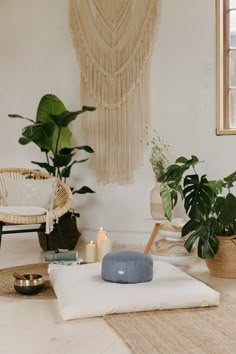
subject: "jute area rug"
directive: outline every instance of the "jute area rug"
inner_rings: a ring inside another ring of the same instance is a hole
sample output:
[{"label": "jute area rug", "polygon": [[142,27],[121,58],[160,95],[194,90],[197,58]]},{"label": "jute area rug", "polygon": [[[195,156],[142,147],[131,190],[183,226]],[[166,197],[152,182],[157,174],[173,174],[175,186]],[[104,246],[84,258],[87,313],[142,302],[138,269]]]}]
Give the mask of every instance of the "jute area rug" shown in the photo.
[{"label": "jute area rug", "polygon": [[157,311],[109,315],[105,317],[106,322],[117,332],[130,349],[132,353],[139,354],[198,354],[236,354],[236,299],[225,295],[221,297],[220,306],[216,307]]},{"label": "jute area rug", "polygon": [[[31,299],[29,300],[38,299],[55,299],[56,297],[53,289],[50,283],[48,276],[48,263],[39,263],[37,264],[32,264],[12,267],[8,268],[0,269],[0,296],[2,296],[23,299]],[[45,280],[44,287],[38,294],[32,295],[23,295],[16,292],[14,288],[14,279],[13,275],[14,271],[20,274],[27,274],[31,273],[43,275]]]}]

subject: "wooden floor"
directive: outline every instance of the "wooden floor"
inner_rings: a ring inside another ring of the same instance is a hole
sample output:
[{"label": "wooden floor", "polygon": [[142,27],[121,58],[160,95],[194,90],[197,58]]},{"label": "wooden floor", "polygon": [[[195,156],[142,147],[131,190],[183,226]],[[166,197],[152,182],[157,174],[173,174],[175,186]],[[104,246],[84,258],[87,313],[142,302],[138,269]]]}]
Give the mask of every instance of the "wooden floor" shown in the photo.
[{"label": "wooden floor", "polygon": [[[56,300],[18,300],[2,297],[0,300],[0,354],[63,354],[67,353],[72,354],[111,354],[124,354],[131,353],[121,340],[106,323],[102,318],[87,319],[83,320],[63,321],[60,317]],[[44,261],[44,253],[40,248],[37,240],[21,239],[7,239],[4,237],[2,244],[2,248],[0,252],[0,268],[30,263],[36,263]],[[197,262],[192,266],[185,270],[204,281],[210,284],[215,288],[236,297],[236,281],[211,277],[206,269],[205,262]],[[115,247],[136,250],[140,248],[134,246],[118,246]],[[81,242],[78,248],[81,256],[83,256],[84,246]]]}]

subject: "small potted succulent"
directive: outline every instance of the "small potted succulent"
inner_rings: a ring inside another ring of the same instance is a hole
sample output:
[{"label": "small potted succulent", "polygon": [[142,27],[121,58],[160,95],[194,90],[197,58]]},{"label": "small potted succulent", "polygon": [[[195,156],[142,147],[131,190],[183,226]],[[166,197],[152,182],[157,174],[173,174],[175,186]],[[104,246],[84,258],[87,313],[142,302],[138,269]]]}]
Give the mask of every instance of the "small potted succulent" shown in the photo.
[{"label": "small potted succulent", "polygon": [[[57,96],[50,94],[46,94],[41,99],[38,106],[35,120],[16,114],[9,114],[9,118],[20,118],[28,121],[30,124],[23,128],[21,137],[19,138],[19,142],[22,146],[33,142],[45,154],[45,161],[30,161],[35,165],[46,170],[49,174],[63,180],[66,184],[70,177],[72,169],[82,163],[86,162],[90,158],[75,159],[76,152],[81,151],[90,154],[94,152],[92,148],[88,145],[78,146],[73,146],[72,136],[72,132],[69,126],[71,122],[75,120],[80,115],[87,111],[94,111],[96,107],[83,106],[82,109],[75,111],[68,111],[63,103]],[[76,218],[81,215],[72,210],[61,217],[59,221],[62,232],[63,239],[57,237],[55,229],[51,232],[55,237],[50,237],[49,240],[54,239],[54,243],[49,245],[49,249],[60,248],[66,248],[71,249],[75,246],[80,235],[76,225]],[[95,193],[89,186],[84,186],[78,189],[71,187],[72,193],[76,194]],[[46,251],[46,239],[44,234],[40,233],[39,240],[41,247]]]},{"label": "small potted succulent", "polygon": [[198,257],[205,259],[211,274],[222,277],[227,277],[236,278],[236,198],[232,190],[236,181],[236,171],[221,179],[217,180],[209,180],[206,175],[200,176],[196,171],[196,166],[200,161],[196,156],[192,156],[190,160],[184,157],[178,158],[175,163],[170,165],[161,179],[163,204],[167,219],[171,220],[171,211],[175,205],[179,196],[183,199],[185,211],[189,219],[183,227],[182,232],[182,236],[186,236],[185,246],[189,253],[197,240],[198,243]]}]

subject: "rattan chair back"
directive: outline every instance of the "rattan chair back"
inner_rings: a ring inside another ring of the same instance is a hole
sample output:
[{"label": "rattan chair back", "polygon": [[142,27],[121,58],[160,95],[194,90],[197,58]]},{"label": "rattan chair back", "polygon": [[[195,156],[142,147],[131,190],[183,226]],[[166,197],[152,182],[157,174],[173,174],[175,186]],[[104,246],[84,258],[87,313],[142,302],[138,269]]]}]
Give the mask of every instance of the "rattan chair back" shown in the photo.
[{"label": "rattan chair back", "polygon": [[[57,187],[53,207],[53,215],[58,219],[63,215],[68,212],[71,207],[73,197],[70,189],[62,180],[58,179],[57,182]],[[53,178],[48,174],[41,171],[22,168],[0,168],[0,174],[3,174],[8,177],[18,179],[44,179]],[[46,215],[35,215],[23,216],[13,215],[0,212],[0,222],[7,224],[41,224],[46,223]]]}]

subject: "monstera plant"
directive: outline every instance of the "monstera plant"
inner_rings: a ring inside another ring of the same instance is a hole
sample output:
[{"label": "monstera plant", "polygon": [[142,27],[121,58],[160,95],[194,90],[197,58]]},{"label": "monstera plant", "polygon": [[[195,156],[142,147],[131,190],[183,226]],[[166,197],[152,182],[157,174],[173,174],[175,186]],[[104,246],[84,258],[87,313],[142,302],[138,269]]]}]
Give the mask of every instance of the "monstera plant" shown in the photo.
[{"label": "monstera plant", "polygon": [[[19,142],[22,146],[33,142],[42,152],[45,156],[45,161],[30,161],[34,164],[41,168],[46,170],[49,174],[63,180],[66,184],[71,174],[72,168],[85,162],[90,158],[86,157],[77,159],[75,154],[82,151],[87,154],[94,153],[93,149],[89,145],[74,146],[72,138],[72,132],[70,128],[70,123],[76,119],[80,115],[87,111],[93,111],[97,108],[89,106],[84,106],[80,109],[76,111],[69,111],[58,97],[52,94],[46,94],[41,99],[38,106],[35,120],[16,114],[9,114],[9,118],[20,118],[28,121],[30,124],[23,128]],[[71,211],[60,218],[62,234],[65,234],[65,230],[72,226],[74,230],[70,235],[67,234],[62,244],[54,245],[49,248],[67,248],[72,249],[75,245],[80,234],[76,227],[76,222],[75,218],[81,215]],[[76,194],[95,193],[92,189],[87,186],[83,186],[78,189],[71,187],[72,193]],[[45,249],[46,245],[45,238],[39,239],[42,248]],[[59,241],[59,237],[54,237],[55,241]],[[52,233],[56,233],[55,229]],[[49,239],[53,239],[51,236]]]},{"label": "monstera plant", "polygon": [[232,191],[233,186],[236,181],[236,171],[221,179],[217,180],[209,180],[206,175],[200,176],[196,171],[196,166],[200,161],[196,156],[192,156],[190,160],[184,157],[178,158],[175,163],[169,166],[161,181],[161,193],[166,217],[171,221],[171,211],[175,205],[179,196],[183,199],[185,211],[189,219],[183,227],[182,232],[182,236],[186,236],[185,247],[190,252],[194,244],[198,239],[198,256],[201,258],[214,258],[218,251],[220,243],[223,237],[227,238],[231,236],[236,239],[236,198]]}]

